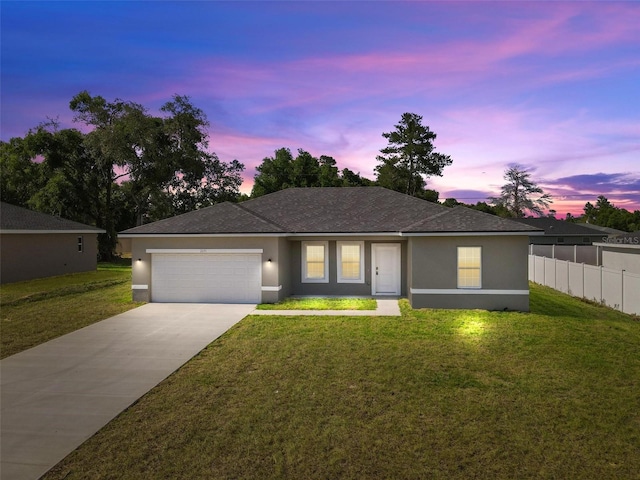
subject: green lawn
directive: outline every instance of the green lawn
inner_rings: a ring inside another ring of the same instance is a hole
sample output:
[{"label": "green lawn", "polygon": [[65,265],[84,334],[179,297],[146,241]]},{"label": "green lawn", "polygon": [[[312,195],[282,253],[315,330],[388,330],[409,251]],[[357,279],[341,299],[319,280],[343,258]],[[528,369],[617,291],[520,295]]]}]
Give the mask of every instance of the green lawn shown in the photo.
[{"label": "green lawn", "polygon": [[403,317],[291,317],[249,316],[94,436],[46,475],[45,479],[125,478],[360,479],[576,478],[621,479],[640,478],[640,323],[637,318],[578,300],[543,287],[532,286],[530,314],[509,312],[413,310],[402,300]]},{"label": "green lawn", "polygon": [[140,305],[131,301],[131,267],[113,264],[99,264],[97,271],[74,274],[2,285],[0,291],[0,358],[4,358],[52,339]]},{"label": "green lawn", "polygon": [[374,310],[378,307],[376,300],[371,298],[350,298],[288,298],[280,302],[272,304],[261,304],[256,307],[260,310]]}]

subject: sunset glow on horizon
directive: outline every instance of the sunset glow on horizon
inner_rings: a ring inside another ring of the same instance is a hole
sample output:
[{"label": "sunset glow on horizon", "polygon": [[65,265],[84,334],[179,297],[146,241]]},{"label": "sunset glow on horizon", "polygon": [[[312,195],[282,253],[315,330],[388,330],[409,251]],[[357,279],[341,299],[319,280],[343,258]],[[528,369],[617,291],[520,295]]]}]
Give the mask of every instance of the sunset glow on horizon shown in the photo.
[{"label": "sunset glow on horizon", "polygon": [[531,171],[531,178],[555,198],[551,207],[561,219],[568,212],[579,216],[585,204],[604,194],[614,205],[632,211],[640,208],[640,2],[316,2],[312,1],[216,2],[32,2],[2,1],[1,139],[6,141],[50,118],[58,118],[62,129],[75,126],[67,104],[82,89],[110,100],[118,98],[144,104],[154,115],[175,94],[188,96],[210,119],[210,146],[223,162],[236,159],[247,167],[242,192],[250,192],[256,165],[282,147],[335,157],[340,169],[347,168],[373,180],[378,152],[387,145],[382,133],[392,131],[404,112],[417,113],[436,135],[435,150],[452,156],[453,162],[440,177],[429,178],[427,188],[439,190],[441,201],[450,196],[468,204],[486,200],[499,193],[506,167],[518,163]]}]

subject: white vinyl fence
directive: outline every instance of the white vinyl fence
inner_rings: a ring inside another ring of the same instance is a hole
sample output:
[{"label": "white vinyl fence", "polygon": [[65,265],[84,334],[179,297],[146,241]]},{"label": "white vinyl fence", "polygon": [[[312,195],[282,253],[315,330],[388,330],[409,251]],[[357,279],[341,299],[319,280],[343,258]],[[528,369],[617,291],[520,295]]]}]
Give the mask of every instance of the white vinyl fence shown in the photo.
[{"label": "white vinyl fence", "polygon": [[529,255],[529,280],[555,289],[574,296],[600,302],[608,306],[626,313],[640,315],[640,275],[622,270],[614,270],[599,266],[595,266],[533,255]]}]

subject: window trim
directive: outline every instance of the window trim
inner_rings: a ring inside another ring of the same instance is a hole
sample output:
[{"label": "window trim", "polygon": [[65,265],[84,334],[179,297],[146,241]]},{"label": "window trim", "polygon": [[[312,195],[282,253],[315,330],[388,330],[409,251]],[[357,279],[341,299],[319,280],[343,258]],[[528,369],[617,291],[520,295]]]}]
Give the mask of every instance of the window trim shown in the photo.
[{"label": "window trim", "polygon": [[[482,289],[482,250],[482,246],[474,245],[465,245],[457,247],[457,289],[470,289],[475,290]],[[460,248],[475,248],[479,249],[479,267],[467,267],[465,268],[460,266]],[[476,286],[460,286],[460,274],[461,270],[477,270],[479,273],[479,284]]]},{"label": "window trim", "polygon": [[[302,262],[301,269],[301,283],[329,283],[329,254],[328,241],[307,241],[305,242],[301,242],[301,258]],[[307,246],[322,246],[324,250],[324,278],[307,278]]]},{"label": "window trim", "polygon": [[[364,254],[364,241],[336,241],[336,253],[337,275],[337,283],[346,283],[363,284],[365,283],[364,272],[365,255]],[[354,279],[346,279],[342,277],[342,246],[357,245],[360,247],[359,272],[358,278]]]},{"label": "window trim", "polygon": [[84,239],[82,235],[78,235],[80,236],[77,236],[77,249],[78,253],[84,253]]}]

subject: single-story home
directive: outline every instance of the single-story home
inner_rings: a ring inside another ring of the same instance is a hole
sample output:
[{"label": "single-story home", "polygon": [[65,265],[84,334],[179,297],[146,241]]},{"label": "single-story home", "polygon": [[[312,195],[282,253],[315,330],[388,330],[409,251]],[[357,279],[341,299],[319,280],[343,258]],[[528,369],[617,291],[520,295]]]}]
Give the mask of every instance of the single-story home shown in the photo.
[{"label": "single-story home", "polygon": [[529,235],[537,232],[536,228],[463,207],[450,208],[379,187],[291,188],[240,203],[223,203],[120,232],[120,238],[131,239],[133,266],[133,298],[138,301],[167,302],[275,302],[288,296],[407,296],[413,307],[503,309],[528,311],[529,307],[528,254]]},{"label": "single-story home", "polygon": [[608,268],[616,270],[624,270],[630,273],[640,274],[640,231],[608,237],[602,242],[593,244],[601,248],[602,262],[602,266]]},{"label": "single-story home", "polygon": [[88,225],[34,211],[2,202],[0,206],[0,283],[7,283],[72,273],[95,270],[97,266],[97,235],[106,231]]},{"label": "single-story home", "polygon": [[610,234],[599,229],[596,229],[587,224],[579,224],[558,219],[551,217],[540,217],[536,218],[516,218],[512,220],[534,227],[544,230],[544,235],[532,235],[529,242],[534,245],[591,245],[596,242],[601,242]]}]

